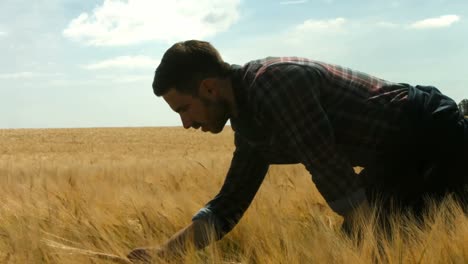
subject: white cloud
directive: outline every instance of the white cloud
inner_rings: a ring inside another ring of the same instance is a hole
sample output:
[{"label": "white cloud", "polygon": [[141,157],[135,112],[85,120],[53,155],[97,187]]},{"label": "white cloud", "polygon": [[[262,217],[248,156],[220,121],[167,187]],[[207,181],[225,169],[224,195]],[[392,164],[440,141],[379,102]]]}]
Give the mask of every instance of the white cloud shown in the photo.
[{"label": "white cloud", "polygon": [[103,4],[89,13],[83,13],[71,21],[67,28],[63,32],[64,36],[77,41],[82,41],[89,45],[105,46],[134,44],[153,40],[171,42],[183,39],[201,39],[209,37],[226,30],[238,20],[240,0],[200,0],[196,1],[190,0],[169,1],[163,0],[130,0],[126,1],[110,0],[105,0]]},{"label": "white cloud", "polygon": [[394,1],[390,3],[390,6],[393,8],[397,8],[401,6],[401,3],[398,1]]},{"label": "white cloud", "polygon": [[280,5],[290,5],[299,4],[303,4],[308,2],[308,0],[292,0],[290,1],[284,1],[280,2]]},{"label": "white cloud", "polygon": [[[325,60],[334,61],[350,52],[349,39],[355,38],[353,28],[360,28],[358,23],[342,18],[335,18],[326,20],[307,20],[281,31],[272,32],[252,38],[238,41],[233,43],[232,46],[222,51],[223,58],[230,63],[242,64],[250,60],[270,56],[298,56]],[[260,48],[251,48],[253,47],[262,47]]]},{"label": "white cloud", "polygon": [[334,18],[336,19],[324,20],[316,20],[310,19],[305,21],[301,24],[295,27],[295,31],[298,33],[309,32],[318,32],[316,31],[325,32],[340,31],[342,30],[344,25],[345,25],[346,19],[342,18]]},{"label": "white cloud", "polygon": [[160,62],[159,60],[156,60],[146,56],[122,56],[111,59],[105,60],[87,65],[84,66],[85,69],[94,70],[101,69],[116,68],[135,69],[139,69],[141,68],[146,69],[150,68],[155,69]]},{"label": "white cloud", "polygon": [[8,35],[6,34],[8,33],[1,31],[0,31],[0,37]]},{"label": "white cloud", "polygon": [[446,15],[435,18],[432,18],[426,19],[412,23],[409,28],[417,29],[438,28],[446,27],[450,26],[454,23],[459,21],[460,20],[460,16],[454,15]]},{"label": "white cloud", "polygon": [[108,75],[100,77],[99,80],[106,81],[106,82],[123,83],[139,83],[144,82],[150,84],[151,84],[153,80],[153,76],[152,74],[138,75],[132,75],[129,74],[125,75]]},{"label": "white cloud", "polygon": [[39,77],[53,77],[62,76],[62,74],[58,73],[45,73],[31,72],[25,71],[25,72],[5,73],[0,73],[0,79],[27,79]]},{"label": "white cloud", "polygon": [[282,37],[286,43],[297,45],[304,42],[313,43],[315,45],[323,40],[328,39],[334,39],[338,35],[346,34],[346,24],[347,20],[343,18],[333,18],[335,19],[321,20],[316,20],[312,19],[306,20],[302,23],[292,27],[288,30],[282,33]]},{"label": "white cloud", "polygon": [[4,73],[0,74],[0,79],[16,79],[29,78],[34,77],[38,74],[36,74],[32,72],[19,72],[15,73]]},{"label": "white cloud", "polygon": [[400,27],[400,25],[395,23],[383,21],[382,22],[378,22],[376,25],[379,27],[386,28],[396,28]]},{"label": "white cloud", "polygon": [[47,81],[47,86],[62,87],[68,87],[72,86],[74,87],[85,86],[104,87],[110,83],[123,84],[135,84],[137,83],[150,86],[153,80],[153,74],[108,74],[102,75],[100,74],[88,79],[76,79],[72,76],[64,76],[61,78],[54,78]]}]

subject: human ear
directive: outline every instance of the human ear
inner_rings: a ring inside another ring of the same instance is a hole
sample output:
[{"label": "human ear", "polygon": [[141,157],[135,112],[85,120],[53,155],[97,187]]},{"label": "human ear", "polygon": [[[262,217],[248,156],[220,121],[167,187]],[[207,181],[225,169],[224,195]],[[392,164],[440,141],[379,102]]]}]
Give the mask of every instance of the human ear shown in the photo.
[{"label": "human ear", "polygon": [[213,78],[208,78],[201,81],[199,90],[200,94],[201,95],[207,97],[217,97],[218,95],[218,89],[216,85],[216,80]]}]

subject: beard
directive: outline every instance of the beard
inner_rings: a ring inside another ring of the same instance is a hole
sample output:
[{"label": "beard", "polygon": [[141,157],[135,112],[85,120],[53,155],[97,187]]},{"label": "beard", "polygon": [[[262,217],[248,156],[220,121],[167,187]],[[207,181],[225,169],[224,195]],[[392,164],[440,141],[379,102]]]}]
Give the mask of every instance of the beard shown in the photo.
[{"label": "beard", "polygon": [[207,112],[208,121],[207,123],[209,131],[214,134],[220,133],[223,129],[229,118],[230,108],[227,100],[222,99],[214,101],[209,100],[204,98],[200,98],[206,108]]}]

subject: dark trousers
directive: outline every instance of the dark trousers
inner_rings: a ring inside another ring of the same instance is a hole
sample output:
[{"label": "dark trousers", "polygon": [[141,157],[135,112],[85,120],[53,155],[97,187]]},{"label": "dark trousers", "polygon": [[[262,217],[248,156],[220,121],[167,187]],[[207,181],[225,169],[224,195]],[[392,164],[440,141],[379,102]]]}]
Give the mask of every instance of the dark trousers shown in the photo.
[{"label": "dark trousers", "polygon": [[430,86],[410,87],[407,109],[408,119],[402,125],[407,127],[408,133],[407,137],[402,139],[405,143],[404,149],[397,149],[390,151],[375,162],[365,167],[361,174],[365,182],[367,198],[371,204],[378,205],[382,216],[386,216],[394,211],[410,211],[417,216],[422,216],[427,206],[427,199],[439,201],[448,194],[452,194],[464,207],[466,213],[468,202],[468,120],[462,116],[455,102],[435,88]]}]

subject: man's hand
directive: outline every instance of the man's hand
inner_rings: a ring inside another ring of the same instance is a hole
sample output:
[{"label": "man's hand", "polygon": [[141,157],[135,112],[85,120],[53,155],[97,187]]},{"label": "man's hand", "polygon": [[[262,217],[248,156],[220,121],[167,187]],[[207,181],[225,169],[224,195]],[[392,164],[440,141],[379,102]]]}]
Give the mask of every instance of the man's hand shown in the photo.
[{"label": "man's hand", "polygon": [[158,254],[159,248],[136,248],[131,251],[127,256],[127,257],[131,262],[141,264],[147,264],[152,263],[152,262]]},{"label": "man's hand", "polygon": [[192,246],[196,249],[201,249],[208,245],[212,240],[209,233],[213,228],[203,220],[196,220],[178,232],[173,236],[164,244],[160,247],[155,247],[137,248],[131,251],[127,256],[129,260],[135,263],[140,263],[144,264],[151,263],[159,259],[169,260],[174,261],[183,258],[189,247]]}]

